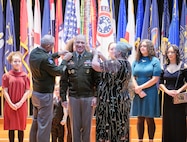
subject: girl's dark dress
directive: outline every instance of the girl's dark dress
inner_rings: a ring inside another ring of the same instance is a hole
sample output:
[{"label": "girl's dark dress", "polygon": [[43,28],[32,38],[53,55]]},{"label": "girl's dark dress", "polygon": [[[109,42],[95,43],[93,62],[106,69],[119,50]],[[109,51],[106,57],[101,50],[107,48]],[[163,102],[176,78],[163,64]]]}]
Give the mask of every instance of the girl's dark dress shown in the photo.
[{"label": "girl's dark dress", "polygon": [[[103,140],[109,140],[110,142],[114,142],[129,141],[128,133],[129,131],[129,124],[130,100],[128,90],[128,84],[131,77],[131,68],[129,62],[124,60],[110,60],[105,62],[101,63],[101,67],[103,70],[102,77],[98,92],[98,98],[97,100],[98,102],[96,110],[96,136],[97,142]],[[122,136],[126,140],[121,140]]]},{"label": "girl's dark dress", "polygon": [[[164,94],[163,115],[163,120],[162,118],[163,124],[163,129],[162,138],[162,142],[186,142],[186,119],[185,108],[186,104],[173,104],[173,97],[170,96],[165,93]],[[184,69],[184,65],[183,64],[180,71],[179,70],[173,73],[171,73],[164,67],[165,68],[161,74],[160,83],[165,85],[167,89],[171,90],[176,90],[185,84],[183,83],[187,81],[187,69]],[[179,72],[180,72],[178,83],[176,89],[175,89],[175,85],[177,77]]]}]

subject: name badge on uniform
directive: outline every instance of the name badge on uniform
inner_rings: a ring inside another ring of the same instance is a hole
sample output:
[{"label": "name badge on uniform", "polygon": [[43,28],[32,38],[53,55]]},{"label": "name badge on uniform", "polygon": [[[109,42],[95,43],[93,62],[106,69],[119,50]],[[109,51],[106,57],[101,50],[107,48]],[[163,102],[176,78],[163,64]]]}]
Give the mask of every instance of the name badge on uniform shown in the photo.
[{"label": "name badge on uniform", "polygon": [[84,66],[91,66],[91,60],[87,60],[84,62]]},{"label": "name badge on uniform", "polygon": [[87,75],[90,71],[88,68],[86,71]]}]

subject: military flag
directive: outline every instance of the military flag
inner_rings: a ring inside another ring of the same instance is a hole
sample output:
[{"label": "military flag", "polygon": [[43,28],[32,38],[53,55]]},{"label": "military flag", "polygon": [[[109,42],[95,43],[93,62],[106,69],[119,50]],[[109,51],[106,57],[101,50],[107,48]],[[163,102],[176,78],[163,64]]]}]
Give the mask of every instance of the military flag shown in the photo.
[{"label": "military flag", "polygon": [[[97,32],[96,27],[96,1],[94,0],[82,0],[81,3],[81,13],[80,11],[81,17],[80,16],[81,20],[81,33],[85,35],[87,40],[88,45],[92,48],[92,47],[96,47],[96,30]],[[77,6],[76,7],[77,9]]]},{"label": "military flag", "polygon": [[91,38],[92,37],[91,28],[91,7],[92,9],[91,4],[91,0],[82,0],[81,3],[81,24],[82,24],[81,28],[82,34],[86,36],[87,42],[89,45],[90,46],[92,46],[91,41],[90,37]]},{"label": "military flag", "polygon": [[97,25],[97,47],[98,51],[102,52],[107,59],[108,55],[108,48],[107,48],[110,43],[113,42],[114,42],[113,27],[111,14],[109,5],[108,0],[101,0],[99,6],[98,20]]},{"label": "military flag", "polygon": [[90,14],[91,18],[90,24],[91,24],[89,37],[90,41],[90,46],[94,48],[96,47],[96,41],[97,27],[97,23],[96,16],[97,18],[96,5],[96,0],[91,0],[91,16]]},{"label": "military flag", "polygon": [[84,0],[81,0],[81,4],[80,15],[80,33],[83,34],[84,32],[84,13],[85,15],[84,10]]}]

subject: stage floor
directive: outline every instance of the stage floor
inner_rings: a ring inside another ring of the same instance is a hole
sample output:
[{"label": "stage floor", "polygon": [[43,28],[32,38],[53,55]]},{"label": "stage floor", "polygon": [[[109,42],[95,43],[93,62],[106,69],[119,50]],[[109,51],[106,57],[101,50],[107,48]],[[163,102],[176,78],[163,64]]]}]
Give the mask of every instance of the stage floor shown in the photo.
[{"label": "stage floor", "polygon": [[[129,142],[138,142],[137,136],[136,125],[136,118],[130,118],[130,139],[131,141]],[[154,142],[161,142],[162,126],[162,120],[161,118],[157,118],[155,119],[156,125],[156,130]],[[3,118],[0,118],[0,142],[8,142],[8,131],[3,130]],[[32,120],[33,119],[29,118],[27,120],[27,127],[25,131],[25,133],[24,142],[28,142],[29,140],[29,133]],[[92,131],[92,141],[90,142],[95,142],[95,118],[93,118]],[[148,142],[149,140],[148,141],[147,128],[145,124],[145,131],[144,138],[144,142]],[[16,136],[15,142],[18,142],[17,137],[17,132],[16,134],[15,132]]]}]

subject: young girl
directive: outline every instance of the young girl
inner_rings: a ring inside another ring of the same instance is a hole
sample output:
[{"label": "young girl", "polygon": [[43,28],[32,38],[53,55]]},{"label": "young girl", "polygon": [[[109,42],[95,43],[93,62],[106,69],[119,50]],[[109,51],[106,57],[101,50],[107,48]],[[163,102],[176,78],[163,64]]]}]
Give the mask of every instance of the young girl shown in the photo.
[{"label": "young girl", "polygon": [[10,53],[7,59],[10,64],[11,64],[12,68],[9,72],[5,73],[2,78],[2,82],[3,94],[5,99],[4,110],[4,130],[9,130],[9,140],[10,142],[14,142],[14,138],[15,136],[14,131],[18,129],[18,138],[19,142],[23,142],[24,136],[24,131],[26,127],[27,111],[27,105],[26,101],[28,96],[30,93],[30,81],[26,73],[22,71],[22,54],[19,52],[14,52]]}]

